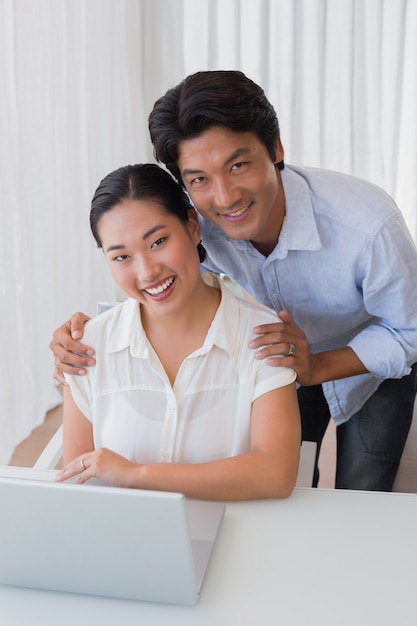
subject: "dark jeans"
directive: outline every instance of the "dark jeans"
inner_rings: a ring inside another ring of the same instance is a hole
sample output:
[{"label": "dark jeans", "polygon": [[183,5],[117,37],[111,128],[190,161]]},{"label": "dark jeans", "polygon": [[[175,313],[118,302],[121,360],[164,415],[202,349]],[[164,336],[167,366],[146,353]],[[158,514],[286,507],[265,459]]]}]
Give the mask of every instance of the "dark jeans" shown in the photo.
[{"label": "dark jeans", "polygon": [[[337,427],[337,458],[335,488],[346,489],[391,491],[398,469],[401,457],[412,420],[413,408],[417,390],[417,364],[413,364],[411,373],[401,379],[386,379],[359,411],[345,423]],[[318,461],[322,441],[330,419],[329,409],[320,385],[309,387],[299,387],[298,393],[302,422],[303,440],[318,442],[313,486],[317,486],[319,478]]]}]

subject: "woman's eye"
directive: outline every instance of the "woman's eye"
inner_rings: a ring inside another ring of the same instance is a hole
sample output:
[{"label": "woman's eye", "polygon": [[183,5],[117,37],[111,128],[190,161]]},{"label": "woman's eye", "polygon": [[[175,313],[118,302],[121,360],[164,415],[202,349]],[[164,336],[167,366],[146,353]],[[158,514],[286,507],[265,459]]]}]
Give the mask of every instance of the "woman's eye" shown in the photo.
[{"label": "woman's eye", "polygon": [[128,255],[120,255],[114,258],[116,259],[113,260],[120,262],[126,260],[128,257]]},{"label": "woman's eye", "polygon": [[153,242],[153,243],[151,247],[152,248],[156,247],[162,244],[166,239],[166,237],[162,237]]}]

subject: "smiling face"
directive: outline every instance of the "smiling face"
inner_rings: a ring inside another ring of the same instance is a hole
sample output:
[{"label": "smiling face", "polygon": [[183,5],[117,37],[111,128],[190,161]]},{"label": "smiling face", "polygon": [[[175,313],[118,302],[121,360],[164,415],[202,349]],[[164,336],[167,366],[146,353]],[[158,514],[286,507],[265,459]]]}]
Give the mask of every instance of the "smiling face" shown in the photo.
[{"label": "smiling face", "polygon": [[158,202],[151,200],[124,200],[102,215],[98,223],[98,231],[103,249],[113,277],[124,293],[137,300],[148,311],[160,315],[176,314],[189,304],[196,295],[201,282],[199,257],[196,247],[200,240],[198,221],[194,211],[190,211],[188,223],[184,223],[176,216],[170,213]]},{"label": "smiling face", "polygon": [[276,163],[282,161],[284,156],[282,145],[278,141],[274,163],[264,145],[253,132],[237,133],[215,125],[197,137],[179,143],[178,159],[177,164],[187,191],[199,213],[206,219],[218,225],[232,240],[249,240],[264,254],[269,254],[277,243],[285,213],[285,202],[280,177]]}]

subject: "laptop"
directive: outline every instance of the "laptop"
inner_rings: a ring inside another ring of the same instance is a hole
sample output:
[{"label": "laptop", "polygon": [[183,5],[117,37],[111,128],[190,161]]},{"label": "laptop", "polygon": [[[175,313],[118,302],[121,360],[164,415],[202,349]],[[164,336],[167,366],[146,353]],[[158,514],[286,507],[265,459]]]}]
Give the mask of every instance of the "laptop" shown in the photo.
[{"label": "laptop", "polygon": [[198,602],[202,584],[212,550],[225,510],[223,503],[186,499],[182,494],[119,488],[94,484],[51,483],[54,472],[31,470],[42,480],[22,478],[23,471],[17,479],[3,469],[0,475],[0,584],[164,603],[192,605]]}]

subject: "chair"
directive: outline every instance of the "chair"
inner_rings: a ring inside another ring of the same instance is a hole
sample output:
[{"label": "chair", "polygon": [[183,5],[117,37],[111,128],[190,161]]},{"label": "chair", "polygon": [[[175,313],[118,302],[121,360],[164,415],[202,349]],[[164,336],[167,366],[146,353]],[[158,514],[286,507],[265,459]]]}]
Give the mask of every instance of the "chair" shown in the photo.
[{"label": "chair", "polygon": [[62,457],[62,446],[63,426],[61,424],[55,433],[51,438],[36,461],[33,466],[34,469],[55,469]]},{"label": "chair", "polygon": [[[62,456],[62,439],[63,427],[61,425],[49,441],[33,466],[34,469],[42,470],[47,469],[55,469]],[[303,441],[301,446],[300,453],[300,461],[296,484],[297,487],[311,487],[313,478],[314,465],[316,450],[316,442]]]},{"label": "chair", "polygon": [[303,441],[300,450],[300,458],[297,478],[296,483],[296,487],[312,487],[317,443],[309,441]]}]

